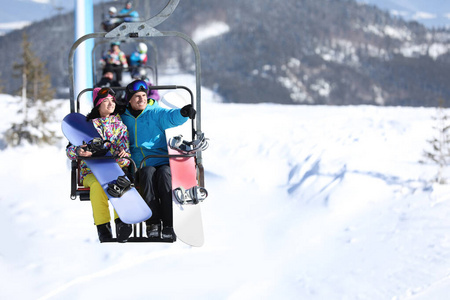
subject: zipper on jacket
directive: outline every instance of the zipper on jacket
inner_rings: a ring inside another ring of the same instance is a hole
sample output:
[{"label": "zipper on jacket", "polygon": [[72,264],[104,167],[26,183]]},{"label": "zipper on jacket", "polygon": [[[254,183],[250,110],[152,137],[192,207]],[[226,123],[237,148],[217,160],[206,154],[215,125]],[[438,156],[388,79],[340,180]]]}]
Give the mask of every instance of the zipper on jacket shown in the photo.
[{"label": "zipper on jacket", "polygon": [[[136,149],[137,147],[140,151],[142,156],[142,160],[141,161],[145,158],[145,155],[142,149],[142,147],[139,147],[138,142],[137,131],[138,133],[137,121],[138,117],[143,113],[145,109],[136,117],[135,117],[131,115],[135,120],[135,139]],[[146,162],[144,160],[144,165],[142,166],[146,166]]]}]

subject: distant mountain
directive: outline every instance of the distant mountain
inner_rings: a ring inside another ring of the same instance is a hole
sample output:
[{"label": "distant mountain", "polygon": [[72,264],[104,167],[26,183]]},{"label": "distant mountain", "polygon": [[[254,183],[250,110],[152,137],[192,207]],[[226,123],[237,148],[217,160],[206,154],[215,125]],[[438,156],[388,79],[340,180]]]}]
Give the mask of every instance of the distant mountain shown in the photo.
[{"label": "distant mountain", "polygon": [[441,0],[426,0],[428,1],[419,0],[357,0],[358,2],[373,5],[383,10],[389,11],[393,15],[402,17],[406,20],[417,21],[429,28],[433,27],[438,28],[450,27],[450,2]]},{"label": "distant mountain", "polygon": [[[251,1],[191,0],[181,2],[170,18],[156,29],[179,31],[194,37],[201,30],[218,28],[217,23],[228,29],[199,43],[202,60],[202,82],[221,94],[226,101],[251,103],[268,102],[291,104],[327,104],[336,105],[357,104],[435,106],[440,98],[450,101],[450,88],[447,83],[450,76],[450,31],[443,29],[428,29],[416,22],[407,22],[379,9],[350,0],[287,0],[275,2],[268,0]],[[34,24],[24,29],[28,33],[37,53],[47,65],[52,75],[53,84],[58,87],[67,87],[67,56],[73,41],[73,14],[66,14]],[[19,79],[10,77],[12,63],[16,61],[21,40],[21,31],[15,31],[0,38],[0,77],[10,94],[20,86]],[[192,55],[180,41],[157,41],[161,65],[175,62],[182,68],[188,70],[192,68]],[[96,24],[100,24],[100,18],[105,8],[95,8]],[[167,1],[160,1],[153,9],[158,12]],[[124,44],[124,50],[131,51],[133,46]],[[105,48],[100,47],[97,58]]]},{"label": "distant mountain", "polygon": [[[56,0],[22,0],[18,1],[4,0],[0,0],[0,5],[2,8],[0,11],[0,35],[16,29],[20,29],[27,24],[40,21],[58,14],[73,11],[74,7],[74,1]],[[446,27],[450,26],[450,2],[439,0],[374,0],[356,0],[357,2],[372,5],[389,12],[396,16],[400,16],[407,20],[414,20],[419,22],[427,27]],[[91,0],[95,4],[113,5],[119,8],[123,5],[123,1],[116,1],[108,3],[103,0]],[[141,1],[148,1],[152,5],[161,0],[134,0],[133,2],[137,4]]]}]

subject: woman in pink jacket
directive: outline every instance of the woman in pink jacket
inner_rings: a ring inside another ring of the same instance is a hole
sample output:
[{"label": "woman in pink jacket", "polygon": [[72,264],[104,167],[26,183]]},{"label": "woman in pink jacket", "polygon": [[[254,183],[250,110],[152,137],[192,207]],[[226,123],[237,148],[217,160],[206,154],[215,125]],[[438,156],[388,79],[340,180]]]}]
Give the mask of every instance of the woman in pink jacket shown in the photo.
[{"label": "woman in pink jacket", "polygon": [[[114,91],[109,88],[95,88],[93,91],[93,101],[94,107],[87,116],[87,120],[91,120],[100,135],[103,139],[108,141],[109,151],[118,157],[117,162],[123,168],[129,166],[130,161],[124,157],[130,157],[129,144],[129,138],[127,128],[122,121],[116,110],[116,101]],[[95,225],[97,226],[100,243],[112,238],[110,219],[110,214],[108,198],[103,189],[91,171],[87,166],[84,161],[81,161],[81,168],[80,172],[83,185],[90,188],[90,198],[92,206]],[[116,212],[114,212],[115,218],[117,237],[118,242],[126,242],[132,230],[132,225],[121,222]],[[88,151],[84,146],[77,147],[70,144],[66,150],[68,156],[72,161],[81,157],[88,157],[92,156],[92,152]]]}]

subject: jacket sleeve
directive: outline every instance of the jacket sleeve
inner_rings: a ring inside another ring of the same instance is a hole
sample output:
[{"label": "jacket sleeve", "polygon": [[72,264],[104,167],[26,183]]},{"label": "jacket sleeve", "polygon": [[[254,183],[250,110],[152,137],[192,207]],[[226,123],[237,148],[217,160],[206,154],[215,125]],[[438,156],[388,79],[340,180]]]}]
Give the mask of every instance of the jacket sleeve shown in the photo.
[{"label": "jacket sleeve", "polygon": [[71,160],[76,160],[77,158],[76,150],[76,146],[72,145],[71,145],[66,148],[66,153],[67,157]]},{"label": "jacket sleeve", "polygon": [[183,117],[181,114],[181,109],[168,109],[160,108],[155,112],[159,114],[158,118],[160,126],[163,130],[181,125],[185,123],[189,118],[187,117]]},{"label": "jacket sleeve", "polygon": [[120,52],[119,56],[120,58],[120,60],[124,68],[128,68],[128,65],[126,57],[124,53],[125,52]]},{"label": "jacket sleeve", "polygon": [[[117,136],[117,139],[115,143],[114,148],[116,150],[124,149],[128,156],[128,157],[132,156],[130,155],[129,138],[129,134],[127,128],[123,122],[121,120],[121,124],[119,132]],[[127,159],[118,159],[117,161],[121,167],[129,166],[130,162],[128,159]]]},{"label": "jacket sleeve", "polygon": [[127,130],[125,125],[123,125],[123,129],[118,137],[117,144],[117,148],[119,149],[123,149],[129,154],[130,154],[129,139],[129,134]]}]

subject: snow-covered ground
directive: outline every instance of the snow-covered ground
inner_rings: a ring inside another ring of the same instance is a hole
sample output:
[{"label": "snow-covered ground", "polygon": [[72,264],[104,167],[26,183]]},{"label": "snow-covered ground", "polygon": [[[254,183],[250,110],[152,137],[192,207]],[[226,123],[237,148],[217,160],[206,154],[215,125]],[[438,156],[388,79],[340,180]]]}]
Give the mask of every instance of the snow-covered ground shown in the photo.
[{"label": "snow-covered ground", "polygon": [[[202,129],[210,139],[210,148],[204,152],[205,179],[209,197],[202,205],[206,242],[202,248],[194,248],[179,242],[172,244],[138,243],[102,244],[98,242],[89,202],[72,201],[69,197],[69,165],[65,155],[65,139],[50,147],[26,146],[2,149],[0,208],[2,241],[0,245],[0,299],[377,299],[447,299],[450,288],[450,187],[429,183],[438,167],[418,163],[433,133],[435,109],[419,108],[354,106],[344,107],[223,104],[209,90],[203,90]],[[15,117],[15,97],[0,94],[0,100],[5,111],[0,122],[0,133],[4,132]],[[59,100],[62,106],[54,111],[60,121],[69,111],[68,101]],[[173,83],[173,78],[167,78],[159,84]]]}]

